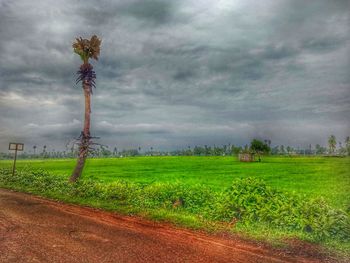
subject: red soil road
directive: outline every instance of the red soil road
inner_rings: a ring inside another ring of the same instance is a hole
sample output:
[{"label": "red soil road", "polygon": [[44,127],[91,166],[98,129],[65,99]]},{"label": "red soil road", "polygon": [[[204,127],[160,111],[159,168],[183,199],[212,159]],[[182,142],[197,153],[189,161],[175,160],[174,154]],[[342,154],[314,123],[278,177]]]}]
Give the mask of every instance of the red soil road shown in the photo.
[{"label": "red soil road", "polygon": [[194,231],[174,228],[168,224],[164,224],[152,222],[138,218],[118,215],[112,213],[90,208],[64,204],[26,194],[0,189],[0,262],[138,262],[242,262],[246,263],[255,262],[319,262],[319,259],[288,255],[279,251],[256,245],[238,239],[221,236],[212,236]]}]

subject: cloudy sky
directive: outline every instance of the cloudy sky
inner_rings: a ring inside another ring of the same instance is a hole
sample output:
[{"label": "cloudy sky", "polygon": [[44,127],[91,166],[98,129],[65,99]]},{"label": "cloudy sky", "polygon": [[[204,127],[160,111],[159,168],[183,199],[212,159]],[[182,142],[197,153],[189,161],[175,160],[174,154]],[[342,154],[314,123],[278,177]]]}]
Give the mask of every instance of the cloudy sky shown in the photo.
[{"label": "cloudy sky", "polygon": [[73,53],[71,45],[77,36],[87,37],[96,34],[102,38],[101,59],[92,62],[97,74],[97,88],[93,94],[92,117],[92,134],[101,137],[100,143],[126,148],[134,147],[171,149],[194,145],[235,143],[242,146],[254,138],[271,139],[273,145],[282,144],[298,147],[319,143],[325,144],[329,134],[335,134],[338,140],[343,140],[350,132],[350,65],[349,0],[310,1],[298,0],[261,1],[245,0],[176,0],[105,1],[37,0],[0,0],[0,151],[7,151],[9,141],[24,142],[29,151],[34,144],[41,148],[45,143],[49,148],[64,149],[67,142],[78,135],[82,129],[83,99],[81,85],[75,85],[76,72],[81,64],[79,57]]}]

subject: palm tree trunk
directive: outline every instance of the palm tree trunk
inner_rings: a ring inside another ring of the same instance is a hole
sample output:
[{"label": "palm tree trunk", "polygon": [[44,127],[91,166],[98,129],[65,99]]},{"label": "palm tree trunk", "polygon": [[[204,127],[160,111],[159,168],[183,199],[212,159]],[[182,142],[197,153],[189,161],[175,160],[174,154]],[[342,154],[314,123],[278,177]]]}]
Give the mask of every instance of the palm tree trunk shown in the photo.
[{"label": "palm tree trunk", "polygon": [[84,128],[81,135],[81,139],[79,149],[79,153],[77,161],[77,163],[69,180],[70,182],[74,182],[78,180],[82,173],[87,155],[88,155],[90,139],[90,125],[91,103],[91,86],[89,82],[85,80],[83,82],[83,88],[85,100],[85,107],[84,124]]}]

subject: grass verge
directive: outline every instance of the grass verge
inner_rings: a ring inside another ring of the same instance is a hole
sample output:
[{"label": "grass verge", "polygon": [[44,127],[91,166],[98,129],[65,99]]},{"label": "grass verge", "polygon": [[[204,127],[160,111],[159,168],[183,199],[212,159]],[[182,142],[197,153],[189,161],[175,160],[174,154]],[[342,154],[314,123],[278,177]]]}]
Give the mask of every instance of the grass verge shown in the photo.
[{"label": "grass verge", "polygon": [[115,211],[125,214],[138,214],[154,220],[165,220],[182,226],[213,231],[223,229],[256,239],[267,241],[277,244],[288,238],[295,238],[319,244],[326,248],[345,255],[350,255],[350,219],[349,213],[340,209],[334,208],[321,198],[313,198],[281,191],[266,185],[264,181],[253,178],[237,179],[224,191],[216,191],[206,185],[188,185],[181,183],[159,183],[143,184],[124,181],[116,181],[108,183],[89,179],[82,180],[74,184],[69,183],[63,176],[53,175],[43,170],[35,170],[29,168],[18,171],[14,177],[9,169],[0,169],[0,187],[32,193],[66,202],[86,205]]}]

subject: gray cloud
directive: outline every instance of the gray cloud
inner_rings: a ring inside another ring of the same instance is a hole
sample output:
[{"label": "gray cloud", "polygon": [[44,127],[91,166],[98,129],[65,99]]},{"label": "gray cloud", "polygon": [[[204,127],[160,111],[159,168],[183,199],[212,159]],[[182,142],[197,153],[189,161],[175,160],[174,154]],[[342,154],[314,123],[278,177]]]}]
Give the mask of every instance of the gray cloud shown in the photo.
[{"label": "gray cloud", "polygon": [[94,93],[92,105],[93,134],[101,137],[102,143],[117,144],[121,147],[143,146],[148,147],[178,148],[190,144],[215,144],[225,143],[246,144],[252,137],[269,138],[276,144],[285,143],[296,145],[323,143],[331,132],[340,140],[350,133],[348,117],[350,113],[350,79],[348,75],[350,47],[348,1],[315,1],[310,2],[290,0],[257,2],[253,1],[166,1],[158,0],[136,1],[104,1],[98,4],[93,1],[52,1],[0,0],[0,150],[6,150],[8,141],[20,140],[29,145],[44,144],[63,149],[65,143],[79,134],[83,112],[81,86],[75,84],[75,75],[80,63],[79,59],[72,51],[71,45],[76,37],[97,34],[103,38],[101,56],[98,62],[93,62],[97,77],[97,88]]},{"label": "gray cloud", "polygon": [[120,13],[125,12],[125,13],[134,17],[138,19],[144,20],[151,23],[153,25],[161,25],[165,23],[170,23],[173,18],[174,1],[149,0],[144,1],[135,1],[122,6]]}]

